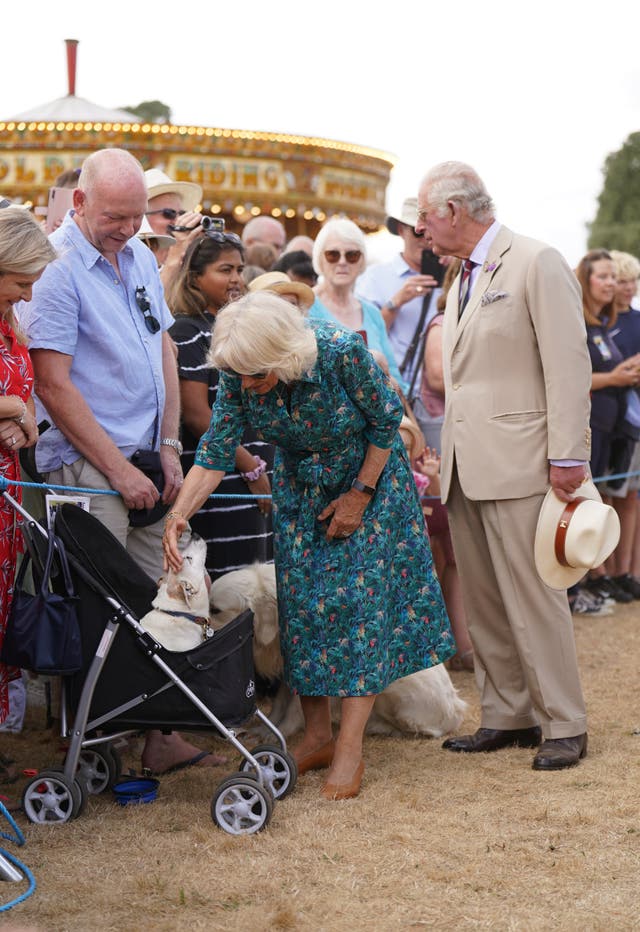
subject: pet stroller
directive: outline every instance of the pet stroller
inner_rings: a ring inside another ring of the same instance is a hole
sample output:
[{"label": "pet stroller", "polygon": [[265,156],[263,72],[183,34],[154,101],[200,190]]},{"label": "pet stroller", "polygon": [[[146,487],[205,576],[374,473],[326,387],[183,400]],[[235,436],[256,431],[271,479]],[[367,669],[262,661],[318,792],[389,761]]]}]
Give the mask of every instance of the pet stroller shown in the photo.
[{"label": "pet stroller", "polygon": [[[232,836],[258,832],[270,822],[274,801],[291,793],[297,780],[297,767],[283,736],[256,706],[252,649],[253,615],[247,610],[196,648],[185,652],[167,651],[138,622],[150,609],[158,588],[101,522],[74,504],[63,504],[56,512],[55,533],[65,547],[77,596],[82,646],[82,667],[78,673],[62,678],[62,735],[70,741],[63,767],[46,769],[30,779],[23,792],[23,809],[29,821],[36,823],[65,822],[80,815],[90,794],[96,794],[118,783],[121,762],[114,741],[127,735],[146,730],[216,731],[232,744],[242,756],[238,769],[217,786],[212,799],[211,813],[214,823]],[[261,745],[249,752],[234,731],[256,715],[278,742]],[[27,522],[22,529],[32,554],[49,534],[4,491],[4,495]]]}]

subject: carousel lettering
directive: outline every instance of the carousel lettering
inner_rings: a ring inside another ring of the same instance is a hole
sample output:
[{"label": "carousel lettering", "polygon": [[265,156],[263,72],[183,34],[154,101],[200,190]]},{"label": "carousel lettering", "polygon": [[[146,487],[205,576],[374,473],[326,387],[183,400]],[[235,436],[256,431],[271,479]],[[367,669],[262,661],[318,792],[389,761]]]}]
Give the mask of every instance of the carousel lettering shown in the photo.
[{"label": "carousel lettering", "polygon": [[286,190],[282,168],[279,164],[248,160],[221,159],[208,161],[193,161],[181,159],[168,168],[168,173],[178,181],[189,181],[212,187],[241,192],[253,192]]}]

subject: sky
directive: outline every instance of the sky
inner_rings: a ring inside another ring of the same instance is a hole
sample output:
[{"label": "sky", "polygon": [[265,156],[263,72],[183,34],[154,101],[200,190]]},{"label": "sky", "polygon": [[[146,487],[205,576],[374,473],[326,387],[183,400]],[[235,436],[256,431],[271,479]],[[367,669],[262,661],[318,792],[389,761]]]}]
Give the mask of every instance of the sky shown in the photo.
[{"label": "sky", "polygon": [[632,0],[559,0],[472,2],[468,0],[394,0],[387,4],[366,0],[227,0],[192,0],[187,4],[157,0],[152,4],[115,0],[52,6],[40,0],[3,7],[0,64],[0,120],[68,93],[64,38],[79,39],[76,94],[106,107],[132,106],[156,98],[171,107],[173,123],[315,135],[376,148],[393,154],[397,160],[387,192],[387,211],[397,215],[403,198],[416,194],[422,176],[433,164],[449,158],[471,163],[483,178],[496,204],[498,218],[512,229],[555,245],[574,266],[586,250],[587,223],[595,218],[606,156],[619,149],[631,132],[640,131],[640,4]]}]

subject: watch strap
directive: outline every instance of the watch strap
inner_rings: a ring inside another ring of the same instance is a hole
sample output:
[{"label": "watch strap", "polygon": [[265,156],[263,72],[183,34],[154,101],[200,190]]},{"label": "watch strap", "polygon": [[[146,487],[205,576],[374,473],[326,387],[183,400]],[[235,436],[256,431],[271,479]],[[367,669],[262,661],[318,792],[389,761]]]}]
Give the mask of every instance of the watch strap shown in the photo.
[{"label": "watch strap", "polygon": [[352,481],[351,488],[366,494],[370,496],[370,497],[374,495],[376,491],[376,488],[371,486],[366,485],[357,478]]}]

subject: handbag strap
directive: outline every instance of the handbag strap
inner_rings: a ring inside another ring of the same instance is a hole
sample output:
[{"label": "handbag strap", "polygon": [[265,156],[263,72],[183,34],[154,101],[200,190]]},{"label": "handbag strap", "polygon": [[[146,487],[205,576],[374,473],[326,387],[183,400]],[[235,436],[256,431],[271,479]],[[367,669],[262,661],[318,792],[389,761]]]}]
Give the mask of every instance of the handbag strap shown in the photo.
[{"label": "handbag strap", "polygon": [[44,596],[49,590],[49,581],[54,557],[54,553],[57,553],[58,563],[61,569],[67,596],[71,597],[75,596],[75,591],[73,585],[65,549],[62,540],[56,536],[54,532],[51,529],[48,534],[49,542],[44,572],[42,580],[41,591]]}]

